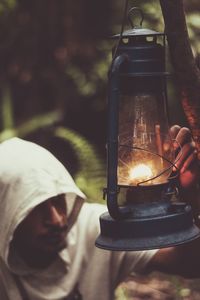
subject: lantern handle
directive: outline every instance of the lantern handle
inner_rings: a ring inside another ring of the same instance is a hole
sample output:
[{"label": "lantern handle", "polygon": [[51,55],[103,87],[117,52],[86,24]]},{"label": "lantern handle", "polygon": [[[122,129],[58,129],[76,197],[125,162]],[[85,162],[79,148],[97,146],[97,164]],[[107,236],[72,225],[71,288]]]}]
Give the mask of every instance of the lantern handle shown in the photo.
[{"label": "lantern handle", "polygon": [[[142,24],[144,19],[144,15],[142,10],[138,7],[132,7],[128,12],[128,13],[127,17],[130,24],[133,29],[138,27],[142,27]],[[132,20],[132,19],[134,12],[136,12],[137,10],[140,14],[141,18],[139,26],[137,25],[135,26]]]}]

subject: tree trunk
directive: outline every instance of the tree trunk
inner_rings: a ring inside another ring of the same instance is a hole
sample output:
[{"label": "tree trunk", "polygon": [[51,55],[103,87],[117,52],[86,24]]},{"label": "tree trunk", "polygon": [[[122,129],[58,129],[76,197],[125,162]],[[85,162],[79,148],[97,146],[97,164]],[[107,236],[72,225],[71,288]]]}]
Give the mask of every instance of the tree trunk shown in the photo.
[{"label": "tree trunk", "polygon": [[164,19],[165,25],[165,29],[167,36],[172,63],[174,68],[175,76],[177,80],[177,85],[180,91],[182,104],[184,111],[198,148],[200,154],[200,71],[196,64],[191,48],[188,34],[186,22],[184,9],[183,0],[160,0],[160,3]]}]

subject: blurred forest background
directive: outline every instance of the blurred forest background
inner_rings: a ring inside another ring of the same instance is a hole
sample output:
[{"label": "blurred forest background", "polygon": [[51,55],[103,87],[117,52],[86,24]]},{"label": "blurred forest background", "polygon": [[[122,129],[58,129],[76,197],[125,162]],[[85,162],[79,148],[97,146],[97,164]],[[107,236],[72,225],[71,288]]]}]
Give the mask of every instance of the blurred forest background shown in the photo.
[{"label": "blurred forest background", "polygon": [[[66,0],[42,0],[38,1],[30,0],[0,0],[0,103],[1,107],[0,120],[1,132],[0,137],[1,141],[15,135],[37,142],[53,151],[63,162],[74,176],[78,184],[86,193],[90,199],[101,200],[101,190],[105,180],[105,166],[106,122],[107,74],[111,58],[112,43],[108,38],[111,34],[120,32],[125,1],[107,0],[79,0],[71,2]],[[164,30],[163,18],[158,0],[138,1],[129,1],[129,6],[137,6],[142,7],[145,18],[143,26],[160,31]],[[192,46],[196,56],[200,48],[199,35],[200,21],[199,14],[200,4],[198,0],[184,1],[187,18],[187,23]],[[185,120],[181,105],[173,85],[173,71],[169,84],[169,102],[172,112],[171,123],[185,124]]]},{"label": "blurred forest background", "polygon": [[[0,0],[0,142],[13,136],[18,136],[36,142],[52,151],[66,166],[72,174],[80,187],[87,195],[89,200],[102,201],[102,189],[105,185],[106,133],[106,114],[107,74],[111,58],[112,42],[107,38],[112,34],[120,32],[125,0],[78,0],[74,1],[62,0]],[[200,44],[200,0],[185,0],[184,3],[190,39],[195,56],[199,62]],[[129,1],[129,6],[137,6],[142,7],[145,17],[143,26],[160,31],[164,30],[163,18],[158,0]],[[180,102],[179,96],[173,84],[173,68],[168,66],[172,74],[169,84],[169,105],[173,114],[171,114],[171,122],[186,126],[186,120]],[[178,294],[169,298],[149,298],[139,298],[135,295],[133,299],[198,299],[196,298],[184,298]],[[127,299],[121,290],[118,296],[120,300]]]}]

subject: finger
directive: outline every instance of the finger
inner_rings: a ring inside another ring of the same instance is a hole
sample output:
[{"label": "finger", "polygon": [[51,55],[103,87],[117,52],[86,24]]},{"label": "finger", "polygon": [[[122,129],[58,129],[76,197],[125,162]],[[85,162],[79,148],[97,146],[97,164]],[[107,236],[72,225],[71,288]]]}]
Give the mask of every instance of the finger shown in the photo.
[{"label": "finger", "polygon": [[[196,149],[195,144],[192,140],[192,142],[186,144],[182,147],[180,152],[179,153],[176,157],[176,161],[175,164],[176,168],[180,170],[186,162],[189,156],[194,156],[192,155],[195,151],[194,157],[197,156],[197,152]],[[186,165],[187,167],[187,164]]]},{"label": "finger", "polygon": [[189,169],[192,165],[197,159],[197,153],[198,155],[197,150],[196,150],[192,152],[185,161],[180,171],[181,175],[182,174]]},{"label": "finger", "polygon": [[170,135],[171,139],[175,139],[177,135],[181,128],[179,125],[173,125],[170,129]]},{"label": "finger", "polygon": [[175,151],[175,156],[177,156],[177,155],[180,150],[180,145],[178,141],[176,139],[178,134],[181,129],[182,128],[178,125],[175,125],[171,127],[170,130],[170,136],[173,142],[173,147]]},{"label": "finger", "polygon": [[181,146],[185,146],[183,145],[192,141],[192,134],[189,128],[185,127],[184,127],[179,130],[175,139]]}]

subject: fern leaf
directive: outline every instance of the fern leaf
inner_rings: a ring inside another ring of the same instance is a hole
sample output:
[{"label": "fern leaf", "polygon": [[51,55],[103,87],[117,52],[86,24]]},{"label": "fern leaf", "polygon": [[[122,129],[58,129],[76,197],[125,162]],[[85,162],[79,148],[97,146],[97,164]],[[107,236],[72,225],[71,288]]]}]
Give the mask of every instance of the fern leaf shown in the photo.
[{"label": "fern leaf", "polygon": [[74,150],[76,154],[79,161],[80,168],[79,172],[75,176],[75,182],[83,191],[88,197],[88,201],[102,202],[102,189],[105,185],[105,170],[103,162],[98,155],[93,145],[86,140],[86,139],[76,132],[72,130],[67,128],[59,127],[54,132],[56,136],[65,140],[69,143]]}]

